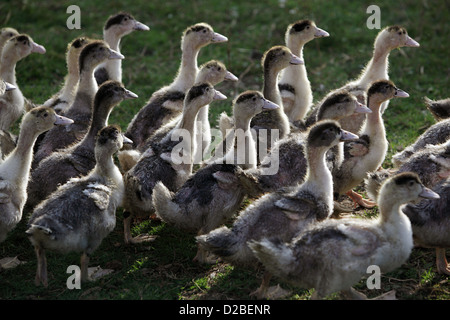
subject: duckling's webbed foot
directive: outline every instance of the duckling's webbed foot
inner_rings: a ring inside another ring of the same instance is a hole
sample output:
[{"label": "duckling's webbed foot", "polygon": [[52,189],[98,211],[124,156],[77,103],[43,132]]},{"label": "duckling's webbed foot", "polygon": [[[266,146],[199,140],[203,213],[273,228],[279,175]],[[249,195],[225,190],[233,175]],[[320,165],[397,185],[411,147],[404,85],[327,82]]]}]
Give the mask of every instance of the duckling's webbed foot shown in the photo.
[{"label": "duckling's webbed foot", "polygon": [[374,201],[365,199],[359,194],[352,190],[351,190],[346,193],[350,198],[351,198],[354,203],[354,207],[356,208],[358,204],[359,205],[362,207],[370,209],[374,207],[378,204]]},{"label": "duckling's webbed foot", "polygon": [[445,248],[437,248],[436,251],[436,261],[437,269],[438,273],[443,274],[450,275],[450,265],[447,261],[445,253]]},{"label": "duckling's webbed foot", "polygon": [[132,237],[131,232],[131,226],[132,216],[129,212],[125,211],[124,212],[124,218],[123,222],[124,228],[124,242],[127,244],[138,244],[140,243],[153,241],[158,237],[154,235],[142,234],[138,236],[134,237]]}]

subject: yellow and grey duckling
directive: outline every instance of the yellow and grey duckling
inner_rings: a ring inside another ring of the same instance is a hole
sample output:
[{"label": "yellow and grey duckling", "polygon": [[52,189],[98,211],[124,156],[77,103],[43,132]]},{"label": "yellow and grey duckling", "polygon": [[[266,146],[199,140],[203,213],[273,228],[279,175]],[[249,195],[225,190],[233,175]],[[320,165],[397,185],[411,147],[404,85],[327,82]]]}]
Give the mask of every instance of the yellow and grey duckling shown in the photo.
[{"label": "yellow and grey duckling", "polygon": [[38,107],[26,113],[22,118],[17,145],[13,151],[7,155],[5,159],[0,164],[0,242],[5,240],[9,231],[13,229],[21,219],[24,206],[27,199],[27,193],[26,191],[29,178],[33,151],[33,144],[40,133],[50,129],[56,125],[69,125],[73,120],[57,115],[52,109],[43,107]]},{"label": "yellow and grey duckling", "polygon": [[[372,265],[378,266],[383,274],[395,270],[407,261],[413,248],[413,234],[410,221],[400,208],[406,203],[414,201],[420,197],[430,199],[436,199],[440,196],[423,185],[417,175],[413,173],[403,173],[389,179],[383,184],[378,201],[380,212],[379,218],[371,219],[348,218],[342,219],[328,219],[312,225],[306,230],[300,233],[290,241],[279,238],[267,236],[263,239],[251,241],[248,245],[267,270],[287,283],[306,289],[315,288],[312,299],[322,299],[335,292],[340,292],[346,294],[346,298],[363,299],[367,297],[352,288],[367,272],[368,267]],[[385,296],[395,297],[395,292],[385,293]]]}]

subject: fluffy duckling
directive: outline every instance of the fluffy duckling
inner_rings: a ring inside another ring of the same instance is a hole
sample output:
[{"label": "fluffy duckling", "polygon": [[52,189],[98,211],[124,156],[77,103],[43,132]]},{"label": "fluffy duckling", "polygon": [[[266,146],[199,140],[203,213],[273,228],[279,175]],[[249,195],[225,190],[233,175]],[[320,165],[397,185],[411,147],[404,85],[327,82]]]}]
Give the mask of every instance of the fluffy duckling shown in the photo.
[{"label": "fluffy duckling", "polygon": [[425,96],[424,101],[425,103],[427,108],[433,116],[437,122],[446,119],[450,117],[450,98],[443,99],[439,100],[432,100]]},{"label": "fluffy duckling", "polygon": [[450,175],[450,139],[446,142],[438,145],[430,145],[418,151],[414,154],[398,168],[390,169],[380,169],[375,172],[370,174],[365,180],[365,184],[367,189],[370,194],[372,199],[376,199],[381,183],[390,176],[404,172],[414,172],[418,175],[425,186],[432,188],[444,179],[447,179]]},{"label": "fluffy duckling", "polygon": [[[273,192],[281,188],[295,185],[299,183],[303,182],[306,174],[307,162],[305,151],[306,134],[302,132],[291,133],[288,137],[276,142],[270,153],[262,160],[260,165],[255,169],[248,170],[242,178],[248,177],[258,182],[257,188],[265,192]],[[370,112],[370,109],[360,104],[352,94],[344,91],[330,93],[322,100],[305,122],[305,131],[316,123],[322,120],[333,120],[337,121],[342,118],[351,115],[356,112]],[[343,159],[343,143],[339,143],[338,145],[331,148],[327,153],[327,163],[330,170],[339,167]]]},{"label": "fluffy duckling", "polygon": [[416,246],[436,249],[436,259],[437,271],[442,274],[450,275],[450,265],[447,261],[445,253],[445,248],[450,248],[450,221],[448,213],[448,208],[450,204],[450,179],[446,178],[439,183],[432,189],[441,197],[438,199],[425,199],[420,202],[415,204],[411,203],[402,208],[403,213],[406,214],[411,222],[414,242]]},{"label": "fluffy duckling", "polygon": [[394,167],[398,168],[408,161],[411,156],[424,149],[428,146],[438,145],[444,143],[450,139],[450,118],[444,119],[436,123],[431,126],[415,140],[412,144],[408,146],[403,150],[397,153],[392,156],[392,162]]},{"label": "fluffy duckling", "polygon": [[171,84],[160,89],[153,93],[146,105],[134,116],[127,128],[126,135],[134,142],[133,147],[134,149],[141,145],[152,133],[170,120],[178,115],[182,112],[184,99],[186,92],[194,85],[198,72],[197,59],[200,49],[212,43],[219,43],[228,41],[227,37],[215,32],[211,26],[205,23],[198,23],[187,28],[183,33],[181,41],[181,47],[182,53],[180,66],[177,75]]},{"label": "fluffy duckling", "polygon": [[[279,83],[279,88],[282,99],[283,108],[290,122],[293,123],[304,118],[309,111],[313,101],[312,89],[307,74],[305,63],[298,65],[293,65],[286,68],[281,72]],[[301,20],[289,25],[286,30],[285,39],[286,46],[297,56],[303,60],[303,49],[306,44],[316,38],[328,37],[329,33],[317,27],[313,20]]]},{"label": "fluffy duckling", "polygon": [[181,121],[164,137],[147,151],[143,153],[136,165],[124,174],[124,179],[126,187],[126,195],[124,207],[124,234],[126,243],[134,243],[151,240],[151,237],[143,236],[132,238],[130,228],[131,221],[134,216],[148,217],[154,213],[152,198],[153,189],[157,182],[161,181],[170,191],[174,192],[186,181],[192,172],[193,164],[192,157],[196,150],[195,139],[195,120],[200,109],[215,100],[227,98],[208,83],[202,83],[193,86],[188,92],[184,101],[184,106]]},{"label": "fluffy duckling", "polygon": [[78,37],[69,43],[67,47],[66,54],[66,61],[68,72],[64,80],[64,82],[60,90],[46,101],[44,102],[43,106],[52,107],[58,113],[65,111],[74,101],[78,86],[80,73],[78,60],[82,49],[90,40],[90,39],[83,37]]},{"label": "fluffy duckling", "polygon": [[380,216],[376,219],[329,219],[316,223],[287,243],[284,239],[272,239],[268,236],[260,240],[254,240],[248,244],[255,255],[271,273],[296,286],[315,290],[312,298],[319,299],[339,291],[347,294],[349,298],[362,299],[366,297],[351,287],[367,274],[367,268],[372,265],[380,266],[381,272],[386,273],[398,268],[408,259],[413,247],[413,241],[411,224],[408,218],[401,210],[401,205],[415,200],[420,197],[434,199],[440,197],[436,193],[425,187],[415,173],[404,173],[386,181],[383,185],[378,203],[380,207]]},{"label": "fluffy duckling", "polygon": [[[381,30],[377,35],[374,42],[374,48],[372,57],[367,64],[357,79],[346,84],[343,88],[351,91],[357,96],[361,103],[365,103],[365,94],[370,85],[375,81],[380,80],[389,80],[388,69],[389,62],[388,61],[390,53],[394,49],[402,47],[420,47],[419,43],[410,37],[404,27],[396,26],[390,26]],[[352,117],[343,119],[340,122],[344,129],[356,133],[359,131],[365,120],[364,116],[356,115]],[[387,100],[380,109],[382,114],[387,107],[388,102]]]},{"label": "fluffy duckling", "polygon": [[39,146],[34,157],[33,165],[33,169],[45,158],[55,151],[66,147],[81,140],[89,129],[93,110],[93,101],[98,88],[97,84],[94,77],[94,70],[100,63],[108,59],[122,59],[125,57],[109,48],[108,44],[101,40],[93,40],[82,49],[79,58],[79,68],[80,76],[79,84],[75,98],[72,104],[64,113],[64,115],[74,120],[73,124],[66,128],[54,128],[46,133]]},{"label": "fluffy duckling", "polygon": [[388,147],[383,119],[382,118],[381,108],[383,103],[388,100],[397,97],[409,97],[407,93],[397,88],[394,83],[388,80],[380,80],[374,82],[368,90],[367,95],[368,106],[373,112],[366,114],[366,120],[359,133],[360,139],[346,143],[344,146],[344,159],[341,166],[334,173],[334,183],[336,196],[346,193],[357,204],[369,208],[374,206],[375,202],[363,199],[361,196],[352,190],[355,187],[365,179],[368,173],[377,170],[384,161]]},{"label": "fluffy duckling", "polygon": [[[289,190],[275,192],[266,194],[251,204],[241,213],[233,224],[231,229],[225,226],[214,230],[207,234],[196,237],[200,246],[227,261],[233,264],[254,266],[259,263],[246,243],[251,240],[260,240],[266,237],[278,236],[285,241],[289,241],[295,234],[309,225],[330,217],[333,209],[333,185],[332,176],[326,164],[326,152],[341,141],[348,138],[355,139],[355,135],[342,130],[336,121],[326,120],[318,123],[309,130],[306,143],[307,163],[307,174],[304,183]],[[268,283],[270,276],[266,275],[259,289],[254,293],[260,298],[266,296]]]},{"label": "fluffy duckling", "polygon": [[[273,143],[277,140],[286,137],[290,132],[290,125],[289,120],[283,109],[281,96],[278,87],[279,74],[282,70],[291,65],[304,64],[303,60],[292,53],[290,49],[284,46],[274,46],[265,52],[262,58],[263,76],[263,87],[262,91],[265,98],[280,106],[280,108],[272,110],[268,110],[260,113],[252,119],[251,126],[255,133],[255,140],[257,144],[259,159],[262,159],[270,149]],[[222,113],[219,120],[219,125],[223,135],[226,136],[226,130],[232,128],[232,120],[224,113]],[[271,129],[278,130],[278,134],[272,137]]]},{"label": "fluffy duckling", "polygon": [[16,148],[6,157],[0,165],[0,242],[4,241],[8,232],[12,230],[22,218],[22,212],[27,199],[27,194],[26,192],[31,164],[33,149],[33,145],[38,135],[56,125],[69,125],[73,120],[57,115],[52,109],[43,107],[38,107],[24,114],[20,126],[20,132]]},{"label": "fluffy duckling", "polygon": [[[197,235],[206,234],[226,221],[238,210],[246,194],[245,189],[238,184],[237,173],[242,169],[248,169],[256,166],[256,149],[250,129],[250,121],[253,116],[265,109],[279,107],[263,97],[261,93],[256,91],[247,91],[238,95],[233,104],[235,130],[226,138],[233,141],[229,152],[201,169],[191,176],[175,194],[168,189],[162,182],[158,182],[153,191],[153,203],[156,214],[160,219],[181,229],[197,233]],[[194,260],[201,263],[207,262],[207,254],[200,247]]]},{"label": "fluffy duckling", "polygon": [[[132,99],[137,98],[137,95],[128,90],[120,83],[116,81],[109,80],[102,84],[96,94],[94,101],[92,122],[88,132],[80,142],[61,150],[56,151],[51,154],[40,162],[38,166],[31,172],[31,178],[28,187],[28,199],[27,206],[33,208],[40,202],[56,190],[58,186],[63,184],[72,178],[84,176],[90,172],[94,167],[96,163],[95,152],[95,141],[98,133],[103,127],[107,126],[109,116],[114,107],[125,99]],[[45,180],[45,184],[41,183]]]},{"label": "fluffy duckling", "polygon": [[[110,47],[112,49],[119,53],[120,53],[120,44],[121,38],[129,34],[134,31],[147,31],[151,29],[148,26],[138,21],[130,14],[126,12],[120,12],[120,13],[110,16],[105,23],[103,31],[103,39]],[[122,83],[122,60],[115,60],[108,60],[99,65],[95,72],[95,77],[98,84],[99,85],[108,80],[114,80]]]},{"label": "fluffy duckling", "polygon": [[16,74],[16,64],[23,59],[32,53],[37,53],[44,54],[46,51],[44,47],[33,41],[31,37],[25,34],[20,34],[9,39],[4,45],[1,56],[0,63],[0,78],[16,87],[16,89],[7,92],[0,97],[0,130],[9,130],[13,123],[21,117],[25,110],[25,99],[17,83]]},{"label": "fluffy duckling", "polygon": [[115,214],[117,207],[122,204],[124,192],[124,186],[121,173],[114,163],[113,156],[122,146],[124,142],[131,142],[121,134],[120,129],[116,126],[107,126],[98,133],[95,150],[96,164],[94,169],[85,177],[71,179],[68,183],[61,186],[48,198],[44,201],[34,210],[28,223],[28,228],[26,232],[35,249],[37,260],[37,269],[35,281],[36,285],[42,284],[47,287],[47,268],[45,251],[50,250],[63,253],[70,252],[81,252],[81,281],[88,281],[88,269],[89,257],[98,247],[106,236],[114,229],[116,222]]},{"label": "fluffy duckling", "polygon": [[1,29],[0,30],[0,55],[1,57],[2,50],[6,42],[13,37],[19,35],[19,32],[14,28],[9,27],[5,27]]}]

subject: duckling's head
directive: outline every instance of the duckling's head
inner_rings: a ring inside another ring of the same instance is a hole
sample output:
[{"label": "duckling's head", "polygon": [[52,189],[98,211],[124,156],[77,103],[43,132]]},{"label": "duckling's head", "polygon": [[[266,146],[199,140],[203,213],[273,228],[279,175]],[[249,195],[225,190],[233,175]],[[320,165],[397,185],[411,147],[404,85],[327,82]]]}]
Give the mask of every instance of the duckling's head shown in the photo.
[{"label": "duckling's head", "polygon": [[13,37],[19,35],[19,33],[16,29],[9,27],[5,27],[0,30],[0,55],[4,45],[6,42],[7,41]]},{"label": "duckling's head", "polygon": [[205,106],[209,104],[215,100],[225,100],[227,97],[220,92],[214,89],[214,87],[209,83],[200,83],[193,86],[188,92],[185,98],[184,103],[184,109],[190,109],[199,110],[200,108]]},{"label": "duckling's head", "polygon": [[407,30],[403,27],[397,26],[396,25],[387,27],[380,31],[375,41],[375,47],[383,47],[388,50],[392,50],[396,48],[403,47],[418,47],[421,45],[409,36],[408,35]]},{"label": "duckling's head", "polygon": [[191,46],[195,49],[199,49],[211,43],[219,43],[228,41],[228,38],[214,31],[210,25],[206,23],[198,23],[191,26],[186,29],[183,34],[182,41],[182,50],[186,46]]},{"label": "duckling's head", "polygon": [[138,97],[136,94],[125,88],[121,82],[116,81],[112,80],[108,80],[101,85],[98,90],[95,96],[94,101],[94,105],[104,104],[108,106],[112,106],[116,105],[122,101],[126,99],[134,99]]},{"label": "duckling's head", "polygon": [[388,80],[379,80],[372,83],[368,90],[367,94],[368,100],[378,102],[376,103],[381,103],[385,101],[389,100],[393,98],[404,97],[409,97],[409,94],[402,90],[396,87],[392,81]]},{"label": "duckling's head", "polygon": [[265,73],[271,69],[277,73],[288,66],[293,65],[304,64],[304,61],[297,56],[292,53],[290,49],[285,46],[274,46],[265,52],[262,58],[262,65],[264,69]]},{"label": "duckling's head", "polygon": [[81,52],[85,45],[92,41],[91,39],[84,37],[77,37],[68,44],[66,52],[66,57],[67,63],[69,66],[69,68],[72,64],[73,69],[78,70],[78,64],[79,56]]},{"label": "duckling's head", "polygon": [[324,30],[317,27],[314,21],[308,20],[299,20],[289,25],[287,29],[285,37],[287,45],[290,41],[294,41],[301,44],[304,44],[316,38],[327,37],[329,36],[329,33]]},{"label": "duckling's head", "polygon": [[279,108],[278,105],[264,98],[263,94],[258,91],[252,91],[248,90],[238,95],[233,104],[233,114],[235,119],[241,119],[248,120],[264,110],[270,110]]},{"label": "duckling's head", "polygon": [[120,38],[134,31],[147,31],[151,29],[148,26],[138,21],[130,14],[126,12],[120,12],[120,13],[110,16],[107,20],[104,27],[104,33],[109,33],[113,35],[118,38]]},{"label": "duckling's head", "polygon": [[328,149],[338,144],[339,142],[344,141],[356,139],[359,137],[354,134],[344,130],[340,127],[339,123],[333,120],[323,120],[318,122],[310,128],[307,137],[307,144],[308,148],[323,148]]},{"label": "duckling's head", "polygon": [[14,61],[19,61],[27,56],[32,53],[37,53],[44,54],[46,51],[44,47],[34,42],[32,38],[28,35],[24,34],[20,34],[15,36],[14,36],[8,40],[5,44],[3,48],[2,55],[4,57],[10,57],[14,59]]},{"label": "duckling's head", "polygon": [[399,205],[418,200],[419,198],[438,199],[439,195],[430,189],[425,187],[416,173],[412,172],[404,172],[393,176],[385,180],[380,189],[378,199],[378,203],[388,200],[395,200]]},{"label": "duckling's head", "polygon": [[117,125],[109,125],[104,127],[99,131],[97,135],[95,151],[98,156],[103,155],[112,155],[122,149],[124,143],[131,144],[132,142],[131,140],[123,135],[119,126]]},{"label": "duckling's head", "polygon": [[0,96],[2,95],[7,91],[13,90],[17,88],[13,85],[0,79]]},{"label": "duckling's head", "polygon": [[435,119],[436,121],[440,121],[444,119],[446,119],[450,117],[450,98],[439,100],[434,101],[428,98],[429,97],[424,97],[424,101],[427,108],[431,113]]},{"label": "duckling's head", "polygon": [[51,108],[47,107],[36,107],[31,110],[24,115],[21,126],[25,125],[34,128],[35,133],[42,133],[51,129],[56,125],[68,125],[74,122],[73,120],[59,115]]},{"label": "duckling's head", "polygon": [[80,73],[84,70],[92,70],[101,63],[109,59],[124,59],[124,56],[114,50],[112,50],[106,42],[102,40],[92,40],[91,42],[85,45],[80,53],[79,58],[79,63]]},{"label": "duckling's head", "polygon": [[214,86],[218,84],[224,80],[238,81],[238,78],[233,74],[227,70],[225,65],[221,62],[216,60],[211,60],[201,66],[197,78],[197,82],[208,82]]},{"label": "duckling's head", "polygon": [[317,115],[317,120],[330,119],[334,120],[338,120],[347,117],[356,113],[370,113],[372,112],[369,108],[358,102],[356,96],[347,91],[339,91],[337,92],[332,92],[323,102],[319,107]]}]

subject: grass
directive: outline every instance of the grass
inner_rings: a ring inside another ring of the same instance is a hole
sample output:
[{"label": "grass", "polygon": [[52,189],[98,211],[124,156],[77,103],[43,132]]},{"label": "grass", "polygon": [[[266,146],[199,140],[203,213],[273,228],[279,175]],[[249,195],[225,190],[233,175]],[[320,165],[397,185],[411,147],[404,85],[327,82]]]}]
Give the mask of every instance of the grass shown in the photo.
[{"label": "grass", "polygon": [[[316,101],[330,90],[338,87],[356,76],[371,56],[373,41],[378,31],[366,29],[366,7],[375,3],[381,8],[381,27],[396,24],[405,26],[411,36],[421,44],[420,48],[405,48],[397,50],[390,55],[390,76],[397,86],[410,93],[411,98],[392,101],[384,117],[390,146],[385,166],[390,166],[390,156],[410,143],[433,122],[422,101],[424,95],[436,100],[447,97],[449,68],[446,64],[449,53],[447,39],[449,32],[448,16],[449,8],[447,1],[429,1],[399,0],[393,5],[391,1],[362,2],[346,1],[217,1],[133,1],[132,5],[124,6],[122,1],[76,1],[81,10],[81,30],[66,29],[66,8],[71,4],[54,1],[6,1],[0,3],[0,26],[11,26],[31,35],[36,42],[45,46],[48,52],[44,55],[31,55],[17,65],[18,83],[25,96],[40,104],[58,90],[66,73],[64,53],[68,42],[81,35],[100,39],[104,21],[110,15],[122,10],[128,10],[140,21],[152,27],[150,32],[136,32],[125,37],[122,42],[122,52],[126,57],[123,63],[123,81],[126,87],[139,95],[139,99],[125,101],[111,113],[110,123],[118,123],[124,130],[134,115],[156,89],[171,82],[179,66],[181,33],[187,26],[202,21],[210,23],[216,31],[229,37],[229,43],[207,46],[199,54],[199,65],[213,58],[223,61],[229,70],[241,79],[235,84],[223,82],[217,88],[229,97],[227,101],[214,103],[210,110],[210,121],[214,126],[221,111],[231,113],[231,99],[244,90],[261,88],[262,80],[260,61],[263,52],[273,45],[284,44],[284,34],[287,24],[305,18],[314,19],[318,26],[331,33],[329,38],[315,40],[306,46],[304,56]],[[114,269],[114,273],[94,282],[83,285],[81,290],[70,290],[66,288],[67,266],[80,263],[78,254],[61,255],[48,253],[49,288],[33,286],[36,261],[30,242],[23,236],[29,212],[25,212],[22,221],[0,246],[0,257],[17,256],[23,263],[16,268],[0,271],[0,298],[8,300],[135,300],[144,299],[158,300],[249,299],[249,293],[258,287],[262,273],[218,263],[209,267],[191,262],[197,250],[193,234],[187,234],[162,223],[151,221],[140,222],[132,231],[136,234],[145,232],[159,236],[154,242],[135,246],[124,246],[121,210],[117,211],[117,228],[103,242],[91,259],[90,265]],[[382,293],[392,288],[398,290],[397,298],[405,300],[446,300],[450,298],[449,278],[435,273],[434,250],[416,248],[407,263],[399,269],[382,277]],[[287,300],[304,300],[310,298],[312,291],[291,288],[294,292]],[[368,290],[363,279],[356,287],[371,296],[380,294],[377,290]],[[378,214],[375,208],[366,213],[372,216]]]}]

